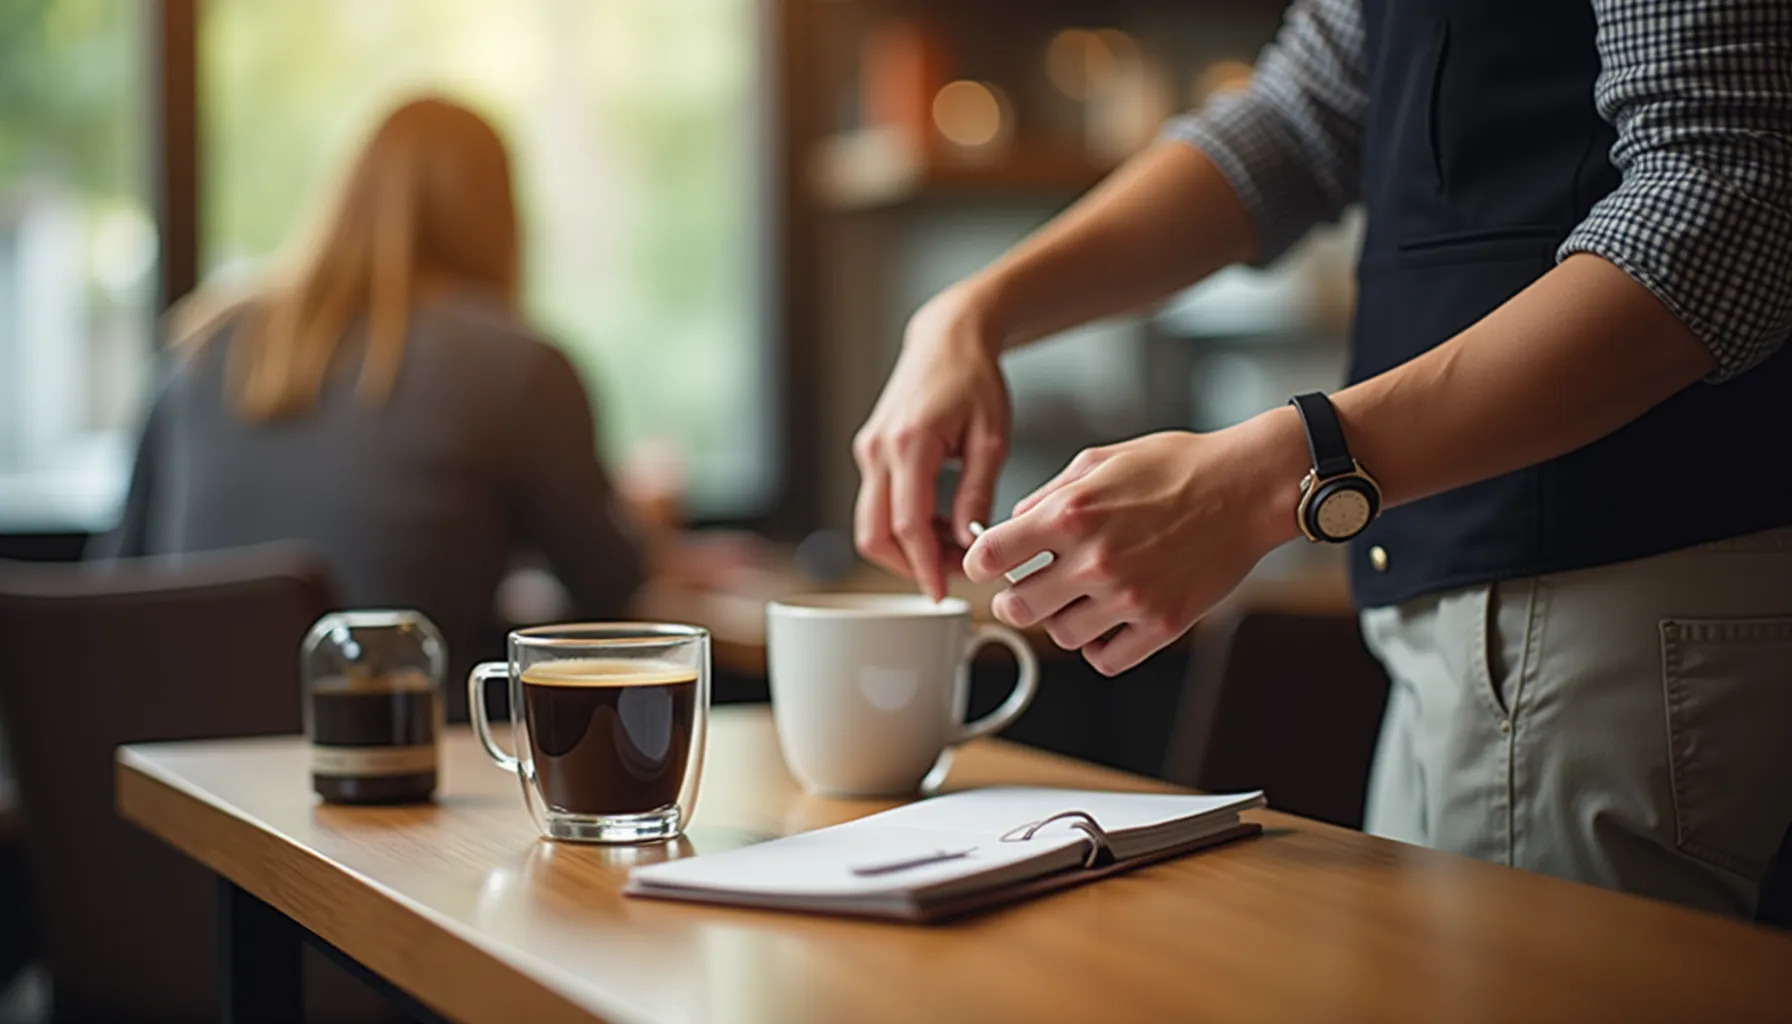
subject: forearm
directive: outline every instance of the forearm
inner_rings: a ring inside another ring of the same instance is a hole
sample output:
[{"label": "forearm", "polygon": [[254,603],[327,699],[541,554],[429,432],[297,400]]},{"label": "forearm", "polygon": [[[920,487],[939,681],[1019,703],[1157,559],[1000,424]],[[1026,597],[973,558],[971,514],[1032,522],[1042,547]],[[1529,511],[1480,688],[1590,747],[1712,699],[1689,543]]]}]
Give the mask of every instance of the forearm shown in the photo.
[{"label": "forearm", "polygon": [[[1574,255],[1469,329],[1410,362],[1336,393],[1333,398],[1354,456],[1382,484],[1386,505],[1395,505],[1526,467],[1572,451],[1607,435],[1710,372],[1716,364],[1710,350],[1649,291],[1604,259]],[[1294,535],[1293,507],[1297,496],[1287,482],[1305,472],[1307,454],[1294,411],[1282,408],[1246,425],[1264,448],[1265,516],[1281,540]]]},{"label": "forearm", "polygon": [[1251,259],[1255,251],[1254,229],[1241,201],[1210,159],[1190,146],[1166,141],[1134,157],[1094,190],[962,286],[984,316],[989,340],[1005,348],[1021,345],[1096,318],[1123,312],[1161,299],[1230,263]]},{"label": "forearm", "polygon": [[1316,223],[1334,218],[1359,195],[1362,117],[1368,99],[1362,12],[1359,3],[1292,0],[1275,40],[1261,52],[1249,89],[1217,98],[1202,111],[1173,120],[1159,143],[1134,157],[1087,196],[1008,253],[986,271],[953,289],[942,306],[971,314],[972,335],[982,344],[1007,349],[1100,317],[1124,312],[1163,298],[1231,263],[1274,260]]},{"label": "forearm", "polygon": [[1703,377],[1742,374],[1778,349],[1792,323],[1792,297],[1783,275],[1792,244],[1792,112],[1786,85],[1792,66],[1792,7],[1703,0],[1676,5],[1670,18],[1646,0],[1595,0],[1601,72],[1594,91],[1599,111],[1619,132],[1611,156],[1623,179],[1569,235],[1558,266],[1480,322],[1418,359],[1334,396],[1355,454],[1381,481],[1392,505],[1542,462],[1597,441]]}]

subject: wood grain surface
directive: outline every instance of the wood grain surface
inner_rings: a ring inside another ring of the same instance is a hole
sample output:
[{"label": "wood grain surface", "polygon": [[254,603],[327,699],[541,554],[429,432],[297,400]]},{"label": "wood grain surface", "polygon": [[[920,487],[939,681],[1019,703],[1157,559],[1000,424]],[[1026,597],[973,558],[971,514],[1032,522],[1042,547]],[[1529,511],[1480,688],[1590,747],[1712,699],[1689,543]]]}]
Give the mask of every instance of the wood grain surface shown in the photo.
[{"label": "wood grain surface", "polygon": [[[1287,1020],[1292,1021],[1785,1020],[1792,1011],[1792,938],[1742,923],[1377,839],[1272,812],[1253,812],[1265,835],[951,925],[920,927],[636,900],[618,894],[630,864],[722,849],[839,822],[889,805],[802,796],[784,770],[764,708],[722,708],[715,713],[701,798],[688,837],[670,847],[579,847],[538,841],[514,778],[493,767],[463,730],[446,739],[444,790],[435,806],[391,809],[324,807],[312,801],[301,738],[135,746],[119,751],[116,793],[121,813],[251,891],[447,1016],[466,1021],[738,1022]],[[1165,785],[993,740],[960,752],[948,788],[1004,783],[1165,791]]]}]

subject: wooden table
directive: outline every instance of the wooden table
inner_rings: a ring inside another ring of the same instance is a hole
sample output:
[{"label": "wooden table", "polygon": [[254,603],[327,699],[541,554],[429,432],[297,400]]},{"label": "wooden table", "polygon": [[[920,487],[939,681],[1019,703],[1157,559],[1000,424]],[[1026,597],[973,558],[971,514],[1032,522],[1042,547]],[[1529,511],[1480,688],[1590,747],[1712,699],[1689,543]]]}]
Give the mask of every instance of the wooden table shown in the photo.
[{"label": "wooden table", "polygon": [[[121,813],[213,869],[224,879],[228,1004],[244,1020],[276,1019],[296,998],[298,925],[443,1016],[472,1022],[561,1021],[726,1022],[1312,1020],[1784,1020],[1792,1010],[1792,937],[1658,903],[1395,844],[1276,813],[1256,812],[1266,835],[959,923],[930,928],[627,899],[618,894],[628,866],[668,856],[666,847],[583,848],[537,841],[514,780],[491,765],[464,731],[447,738],[444,792],[437,806],[397,809],[317,807],[308,793],[305,748],[298,738],[145,745],[120,750],[116,786]],[[671,852],[713,851],[849,819],[886,805],[803,797],[785,774],[765,710],[733,707],[715,714],[703,794],[688,837]],[[1163,784],[988,740],[964,749],[950,778],[952,788],[1004,782],[1161,791]]]}]

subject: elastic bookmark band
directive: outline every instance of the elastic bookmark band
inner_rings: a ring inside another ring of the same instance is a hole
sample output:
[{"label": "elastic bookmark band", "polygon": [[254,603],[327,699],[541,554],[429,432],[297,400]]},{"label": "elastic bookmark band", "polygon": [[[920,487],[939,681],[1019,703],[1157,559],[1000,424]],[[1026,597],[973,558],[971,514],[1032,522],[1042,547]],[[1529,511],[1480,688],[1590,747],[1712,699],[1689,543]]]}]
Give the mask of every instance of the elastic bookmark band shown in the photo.
[{"label": "elastic bookmark band", "polygon": [[[1004,575],[1010,584],[1016,584],[1031,575],[1051,565],[1055,560],[1055,554],[1050,551],[1042,551]],[[981,537],[987,528],[977,521],[971,521],[967,527],[974,537]]]},{"label": "elastic bookmark band", "polygon": [[1083,865],[1086,869],[1111,863],[1115,859],[1109,836],[1092,816],[1080,810],[1069,810],[1054,814],[1042,820],[1016,827],[1000,837],[1001,842],[1017,842],[1031,840],[1038,831],[1047,825],[1060,820],[1069,820],[1072,827],[1084,833],[1090,841],[1090,848]]}]

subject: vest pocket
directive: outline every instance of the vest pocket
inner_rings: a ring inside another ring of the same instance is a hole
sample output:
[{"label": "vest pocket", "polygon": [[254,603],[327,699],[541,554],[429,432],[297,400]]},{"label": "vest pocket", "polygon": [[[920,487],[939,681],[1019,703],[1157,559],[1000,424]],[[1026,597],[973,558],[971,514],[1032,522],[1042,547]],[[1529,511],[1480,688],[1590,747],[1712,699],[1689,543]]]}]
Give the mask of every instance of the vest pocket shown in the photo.
[{"label": "vest pocket", "polygon": [[1530,252],[1540,243],[1548,243],[1552,252],[1566,234],[1565,230],[1557,226],[1540,224],[1487,227],[1433,233],[1403,239],[1397,243],[1401,253],[1415,253],[1476,248],[1485,248],[1491,251],[1503,251],[1515,243],[1521,252]]},{"label": "vest pocket", "polygon": [[1448,149],[1449,123],[1444,120],[1445,54],[1449,31],[1445,20],[1415,19],[1399,25],[1395,36],[1382,42],[1387,69],[1382,73],[1389,79],[1376,101],[1389,107],[1377,145],[1380,152],[1370,161],[1381,168],[1377,179],[1364,181],[1372,211],[1379,205],[1397,226],[1395,238],[1428,235],[1462,226],[1446,195],[1445,169],[1450,156]]},{"label": "vest pocket", "polygon": [[1757,883],[1763,878],[1792,817],[1792,675],[1792,617],[1716,620],[1674,619],[1660,622],[1673,810],[1677,845],[1683,852]]},{"label": "vest pocket", "polygon": [[1440,20],[1435,26],[1430,52],[1429,80],[1427,84],[1426,139],[1436,190],[1441,195],[1447,195],[1448,189],[1442,145],[1441,115],[1443,76],[1449,41],[1449,22]]}]

